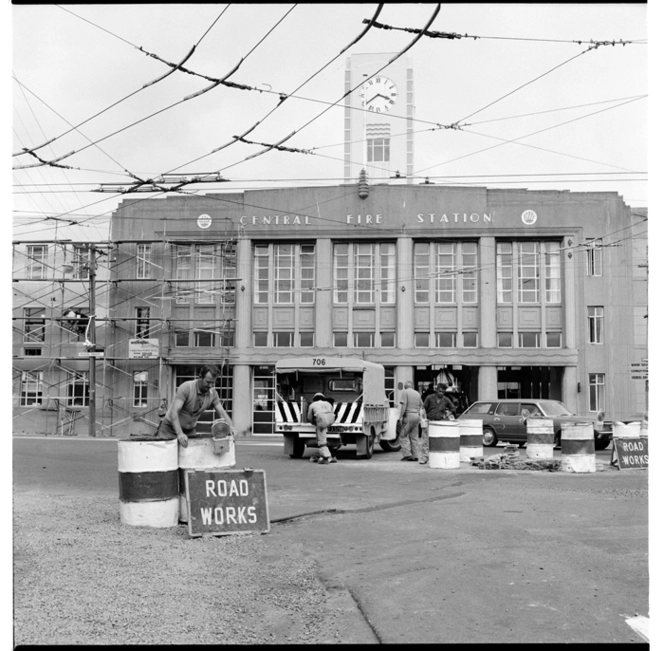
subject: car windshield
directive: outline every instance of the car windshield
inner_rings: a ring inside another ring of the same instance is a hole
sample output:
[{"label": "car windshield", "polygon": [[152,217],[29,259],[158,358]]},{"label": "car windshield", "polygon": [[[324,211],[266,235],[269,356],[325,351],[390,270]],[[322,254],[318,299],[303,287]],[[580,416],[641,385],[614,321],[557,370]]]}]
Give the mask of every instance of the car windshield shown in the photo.
[{"label": "car windshield", "polygon": [[546,416],[572,416],[571,412],[566,408],[564,404],[558,401],[550,401],[546,400],[544,401],[539,401],[539,405],[544,412]]}]

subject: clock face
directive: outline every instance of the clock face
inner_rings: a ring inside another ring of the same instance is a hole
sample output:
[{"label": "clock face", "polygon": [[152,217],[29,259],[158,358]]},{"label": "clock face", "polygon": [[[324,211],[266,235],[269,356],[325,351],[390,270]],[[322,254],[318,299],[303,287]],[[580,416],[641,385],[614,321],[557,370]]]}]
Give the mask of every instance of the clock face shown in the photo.
[{"label": "clock face", "polygon": [[394,82],[388,78],[383,76],[376,76],[365,83],[360,90],[360,102],[362,107],[372,112],[381,113],[389,112],[396,102],[398,91]]}]

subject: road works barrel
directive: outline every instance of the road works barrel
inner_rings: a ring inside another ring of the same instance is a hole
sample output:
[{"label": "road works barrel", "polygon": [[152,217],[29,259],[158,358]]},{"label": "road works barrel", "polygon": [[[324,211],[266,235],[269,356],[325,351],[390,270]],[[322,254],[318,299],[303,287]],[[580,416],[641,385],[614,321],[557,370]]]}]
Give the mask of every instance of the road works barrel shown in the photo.
[{"label": "road works barrel", "polygon": [[566,472],[587,473],[596,472],[595,454],[594,431],[592,423],[563,422],[561,433],[561,469]]},{"label": "road works barrel", "polygon": [[483,421],[480,419],[462,419],[458,421],[459,429],[460,447],[459,451],[460,455],[460,461],[465,462],[469,462],[472,457],[483,457],[483,442],[482,438],[483,430]]},{"label": "road works barrel", "polygon": [[185,489],[185,474],[187,470],[205,470],[235,467],[235,454],[234,443],[231,437],[222,438],[218,436],[214,436],[219,428],[213,426],[212,433],[189,438],[187,447],[179,446],[179,459],[178,464],[180,471],[180,522],[188,522],[188,513]]},{"label": "road works barrel", "polygon": [[437,469],[451,469],[460,467],[460,442],[459,421],[429,421],[429,467]]},{"label": "road works barrel", "polygon": [[554,446],[554,425],[552,419],[536,418],[528,418],[526,422],[527,432],[527,445],[526,454],[527,458],[540,459],[552,459]]},{"label": "road works barrel", "polygon": [[118,441],[118,459],[120,514],[122,523],[136,526],[169,527],[178,525],[179,502],[178,491],[178,447],[177,440],[157,440],[153,437],[131,437]]}]

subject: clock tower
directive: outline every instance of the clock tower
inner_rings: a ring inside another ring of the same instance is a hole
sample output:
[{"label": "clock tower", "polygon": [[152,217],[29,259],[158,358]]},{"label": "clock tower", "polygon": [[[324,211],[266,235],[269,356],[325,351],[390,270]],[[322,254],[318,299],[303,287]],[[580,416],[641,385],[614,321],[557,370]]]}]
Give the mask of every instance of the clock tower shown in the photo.
[{"label": "clock tower", "polygon": [[413,75],[412,62],[409,57],[401,57],[389,66],[378,72],[396,53],[354,54],[346,60],[345,91],[357,88],[345,98],[344,148],[344,182],[353,182],[357,180],[361,169],[365,169],[368,179],[386,183],[398,174],[410,184],[413,171]]}]

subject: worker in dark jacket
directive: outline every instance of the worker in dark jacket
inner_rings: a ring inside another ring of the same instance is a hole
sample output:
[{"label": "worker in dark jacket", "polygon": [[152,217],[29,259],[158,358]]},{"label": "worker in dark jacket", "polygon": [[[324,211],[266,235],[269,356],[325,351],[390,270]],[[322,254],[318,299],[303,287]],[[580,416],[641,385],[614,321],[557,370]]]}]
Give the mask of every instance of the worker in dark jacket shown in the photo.
[{"label": "worker in dark jacket", "polygon": [[[425,400],[423,405],[428,421],[437,421],[450,419],[454,418],[455,406],[451,400],[445,395],[446,385],[442,384],[438,384],[434,393],[428,396]],[[422,428],[422,439],[420,447],[419,464],[427,464],[429,456],[429,443],[428,428]]]}]

